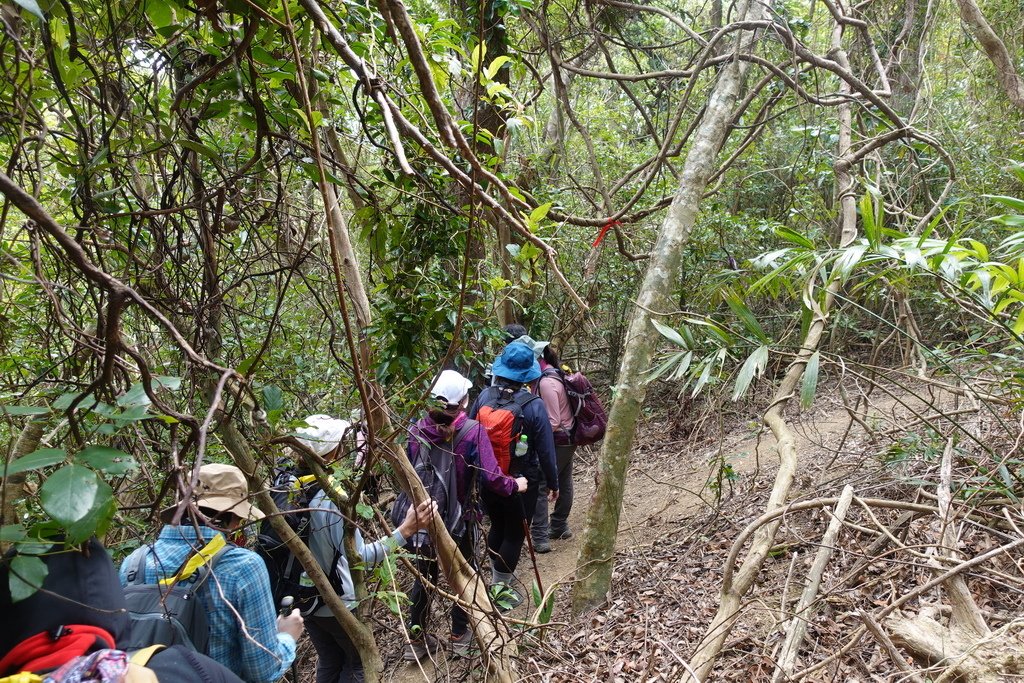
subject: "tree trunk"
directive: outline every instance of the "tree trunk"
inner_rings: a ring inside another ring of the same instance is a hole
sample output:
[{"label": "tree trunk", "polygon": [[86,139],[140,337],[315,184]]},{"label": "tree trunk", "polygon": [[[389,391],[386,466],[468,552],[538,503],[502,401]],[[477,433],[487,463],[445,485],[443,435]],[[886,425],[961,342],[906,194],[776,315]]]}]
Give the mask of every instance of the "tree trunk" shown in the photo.
[{"label": "tree trunk", "polygon": [[1011,102],[1019,110],[1024,111],[1024,78],[1017,72],[1014,59],[1003,42],[989,24],[974,0],[956,0],[959,10],[961,19],[981,45],[996,71],[997,80]]},{"label": "tree trunk", "polygon": [[[765,512],[773,512],[786,504],[797,467],[796,439],[783,414],[790,400],[799,392],[799,384],[808,361],[817,348],[824,334],[828,313],[840,285],[840,278],[834,277],[827,287],[823,303],[818,306],[813,290],[805,297],[813,307],[813,317],[798,354],[775,391],[763,420],[776,439],[780,465]],[[715,661],[741,612],[742,598],[752,586],[773,543],[780,520],[761,526],[751,541],[750,548],[740,567],[734,573],[731,564],[725,568],[718,610],[696,649],[689,665],[699,682],[709,679]],[[850,160],[852,141],[852,106],[849,102],[851,88],[845,80],[840,83],[840,91],[848,101],[839,107],[839,134],[837,159],[834,165],[837,191],[840,206],[838,230],[842,247],[850,246],[856,237],[856,195]],[[849,71],[848,59],[842,46],[843,24],[837,24],[832,37],[832,50],[836,60],[845,70]]]},{"label": "tree trunk", "polygon": [[[589,508],[579,556],[572,602],[573,611],[579,613],[602,604],[609,589],[627,466],[635,435],[637,421],[646,393],[647,385],[645,377],[660,336],[651,323],[652,316],[672,308],[671,293],[677,282],[682,253],[696,219],[701,198],[717,165],[716,160],[729,131],[729,123],[747,71],[747,62],[734,60],[723,67],[712,91],[703,117],[695,133],[681,173],[680,186],[670,206],[651,256],[629,330],[606,434],[599,457],[597,486]],[[738,13],[740,20],[757,21],[766,15],[766,8],[759,2],[742,2]],[[754,32],[747,30],[736,33],[730,49],[748,52],[755,41]]]},{"label": "tree trunk", "polygon": [[[24,494],[24,486],[28,472],[22,472],[4,477],[0,491],[2,498],[2,506],[0,506],[0,525],[14,524],[18,522],[18,516],[16,503]],[[11,462],[37,449],[43,433],[43,424],[41,420],[29,419],[11,447],[8,462]],[[0,552],[6,552],[8,544],[4,543],[0,547]]]}]

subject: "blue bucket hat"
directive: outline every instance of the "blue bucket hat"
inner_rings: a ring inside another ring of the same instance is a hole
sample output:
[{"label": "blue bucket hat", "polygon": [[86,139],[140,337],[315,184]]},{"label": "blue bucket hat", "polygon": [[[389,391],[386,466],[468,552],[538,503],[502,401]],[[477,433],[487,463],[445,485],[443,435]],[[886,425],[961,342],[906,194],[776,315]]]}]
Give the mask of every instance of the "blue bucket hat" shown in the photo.
[{"label": "blue bucket hat", "polygon": [[524,383],[530,382],[540,377],[543,373],[531,347],[523,343],[517,341],[509,344],[495,362],[492,369],[493,375],[517,382]]}]

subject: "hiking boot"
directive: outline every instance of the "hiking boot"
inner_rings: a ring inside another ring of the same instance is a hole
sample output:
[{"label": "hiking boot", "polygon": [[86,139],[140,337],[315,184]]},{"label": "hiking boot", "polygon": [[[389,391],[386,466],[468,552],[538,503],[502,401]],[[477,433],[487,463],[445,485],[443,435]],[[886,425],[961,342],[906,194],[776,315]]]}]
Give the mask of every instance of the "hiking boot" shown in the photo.
[{"label": "hiking boot", "polygon": [[473,634],[468,630],[459,635],[452,633],[450,637],[450,643],[453,654],[462,657],[469,657],[473,644]]},{"label": "hiking boot", "polygon": [[490,586],[490,597],[501,613],[504,613],[513,610],[524,602],[524,598],[510,585],[503,583],[498,583]]},{"label": "hiking boot", "polygon": [[551,548],[549,540],[541,540],[539,541],[535,541],[533,545],[535,552],[539,554],[545,554],[551,552]]},{"label": "hiking boot", "polygon": [[568,529],[565,529],[559,532],[553,531],[550,534],[550,538],[556,540],[568,540],[573,537],[573,533]]},{"label": "hiking boot", "polygon": [[403,660],[409,662],[420,661],[434,654],[438,651],[440,644],[436,638],[429,633],[422,637],[407,643],[403,655]]}]

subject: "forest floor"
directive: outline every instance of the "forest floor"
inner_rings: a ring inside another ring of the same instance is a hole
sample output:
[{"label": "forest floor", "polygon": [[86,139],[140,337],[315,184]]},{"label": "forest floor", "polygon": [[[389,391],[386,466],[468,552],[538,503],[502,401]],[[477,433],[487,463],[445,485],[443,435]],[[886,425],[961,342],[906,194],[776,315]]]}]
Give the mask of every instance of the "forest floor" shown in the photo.
[{"label": "forest floor", "polygon": [[[760,414],[733,404],[692,416],[665,390],[648,405],[674,406],[644,417],[631,459],[620,529],[615,571],[606,608],[574,619],[569,610],[570,592],[588,502],[594,489],[596,449],[582,449],[577,453],[574,504],[570,520],[573,539],[552,542],[554,552],[536,557],[545,587],[558,582],[554,613],[542,643],[520,648],[524,681],[606,681],[617,683],[680,680],[692,651],[717,608],[723,561],[739,531],[762,513],[777,469],[774,438],[759,422],[742,416]],[[913,498],[913,489],[936,470],[941,447],[913,430],[918,419],[933,411],[959,411],[957,395],[921,385],[910,391],[892,386],[871,396],[854,421],[843,405],[838,387],[821,388],[814,409],[789,415],[796,434],[800,465],[791,499],[836,495],[845,483],[853,484],[858,495]],[[771,680],[774,656],[783,638],[787,603],[794,600],[829,515],[819,512],[786,521],[765,566],[762,579],[774,601],[745,610],[725,647],[713,680]],[[442,653],[422,667],[401,661],[402,647],[393,631],[378,634],[386,668],[384,680],[402,683],[475,679],[479,661]],[[854,612],[855,599],[878,600],[874,581],[861,597],[839,590],[826,598],[821,618],[811,624],[806,657],[810,665],[841,645],[840,622]],[[886,670],[895,670],[882,648],[863,646],[850,657],[804,680],[889,680]],[[861,556],[855,550],[838,554],[825,581],[851,568]],[[448,634],[448,619],[435,604],[431,630],[444,641]],[[525,552],[517,574],[528,586],[534,582],[530,557]],[[527,606],[515,609],[510,616],[527,619]],[[892,592],[901,590],[888,575]],[[849,541],[860,548],[860,537]]]}]

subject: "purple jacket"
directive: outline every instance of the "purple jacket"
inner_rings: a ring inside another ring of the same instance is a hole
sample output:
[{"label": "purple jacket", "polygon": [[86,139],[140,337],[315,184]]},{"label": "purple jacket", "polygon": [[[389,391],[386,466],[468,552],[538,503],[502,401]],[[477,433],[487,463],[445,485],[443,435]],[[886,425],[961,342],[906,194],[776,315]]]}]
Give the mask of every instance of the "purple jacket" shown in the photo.
[{"label": "purple jacket", "polygon": [[[455,460],[457,497],[464,508],[469,497],[470,468],[475,468],[478,475],[487,489],[501,496],[510,496],[517,488],[515,480],[501,472],[495,459],[492,446],[482,425],[478,425],[468,432],[455,448],[455,453],[460,456]],[[410,461],[414,460],[421,446],[419,438],[431,444],[439,444],[444,440],[438,430],[438,425],[428,416],[421,419],[411,427],[407,451]],[[456,434],[468,418],[465,412],[461,412],[452,425]]]}]

